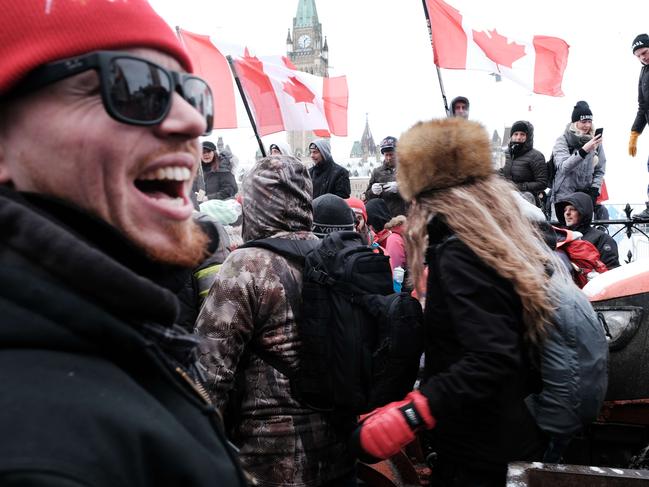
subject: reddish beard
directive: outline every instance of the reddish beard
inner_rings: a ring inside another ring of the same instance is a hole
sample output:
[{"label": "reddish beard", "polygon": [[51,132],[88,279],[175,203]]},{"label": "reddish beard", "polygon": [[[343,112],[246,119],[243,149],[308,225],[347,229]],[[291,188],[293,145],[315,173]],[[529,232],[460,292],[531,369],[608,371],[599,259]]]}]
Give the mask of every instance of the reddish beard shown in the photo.
[{"label": "reddish beard", "polygon": [[192,219],[179,224],[169,225],[166,230],[168,235],[171,235],[176,243],[172,248],[162,248],[158,247],[146,248],[144,249],[153,260],[167,264],[189,268],[197,267],[208,256],[207,249],[209,238]]}]

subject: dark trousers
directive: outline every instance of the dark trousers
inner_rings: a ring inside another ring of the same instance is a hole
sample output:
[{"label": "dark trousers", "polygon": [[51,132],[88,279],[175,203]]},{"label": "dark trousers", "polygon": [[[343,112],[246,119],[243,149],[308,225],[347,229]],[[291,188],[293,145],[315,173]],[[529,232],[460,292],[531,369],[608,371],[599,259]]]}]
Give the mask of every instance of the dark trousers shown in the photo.
[{"label": "dark trousers", "polygon": [[343,477],[333,480],[322,485],[321,487],[357,487],[358,484],[356,478],[356,471]]},{"label": "dark trousers", "polygon": [[435,465],[432,472],[430,487],[504,487],[506,483],[506,468],[500,471],[482,470],[468,468],[466,465],[454,463],[451,461],[440,458]]}]

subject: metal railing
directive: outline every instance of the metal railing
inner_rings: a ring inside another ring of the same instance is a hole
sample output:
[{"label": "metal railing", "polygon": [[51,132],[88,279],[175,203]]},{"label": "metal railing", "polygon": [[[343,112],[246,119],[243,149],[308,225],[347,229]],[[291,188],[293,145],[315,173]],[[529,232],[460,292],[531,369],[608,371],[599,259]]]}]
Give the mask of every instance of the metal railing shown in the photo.
[{"label": "metal railing", "polygon": [[[630,241],[632,241],[634,236],[642,236],[644,244],[647,250],[646,255],[636,255],[630,247],[626,254],[625,263],[629,263],[635,260],[639,257],[645,257],[649,258],[649,218],[640,218],[632,216],[633,209],[628,202],[623,209],[627,219],[619,219],[597,220],[592,221],[590,224],[600,230],[605,232],[614,238],[623,232]],[[631,246],[635,250],[639,242],[635,242],[631,242]],[[559,221],[551,221],[552,225],[560,226]]]}]

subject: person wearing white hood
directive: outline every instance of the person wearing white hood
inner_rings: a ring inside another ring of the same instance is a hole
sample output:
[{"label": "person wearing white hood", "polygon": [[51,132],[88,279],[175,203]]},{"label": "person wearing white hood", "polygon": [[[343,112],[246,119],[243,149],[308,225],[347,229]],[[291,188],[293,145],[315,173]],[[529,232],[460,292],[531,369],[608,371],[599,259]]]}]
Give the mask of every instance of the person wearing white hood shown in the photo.
[{"label": "person wearing white hood", "polygon": [[294,156],[293,152],[288,144],[284,142],[278,141],[280,142],[274,142],[269,145],[269,151],[268,149],[269,156],[278,156],[282,155],[289,156]]}]

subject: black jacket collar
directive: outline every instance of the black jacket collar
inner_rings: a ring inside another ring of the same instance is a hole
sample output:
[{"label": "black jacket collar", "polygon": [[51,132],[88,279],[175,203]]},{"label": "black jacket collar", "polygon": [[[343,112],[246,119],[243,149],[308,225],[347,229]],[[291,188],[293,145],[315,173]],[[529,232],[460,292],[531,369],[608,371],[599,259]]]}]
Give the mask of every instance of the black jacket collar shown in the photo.
[{"label": "black jacket collar", "polygon": [[78,208],[59,200],[31,193],[19,193],[0,185],[0,226],[3,230],[0,235],[0,246],[7,246],[54,277],[87,296],[117,316],[139,321],[151,321],[171,326],[178,312],[178,304],[172,288],[178,283],[177,274],[180,269],[153,262],[118,231],[114,227]]}]

